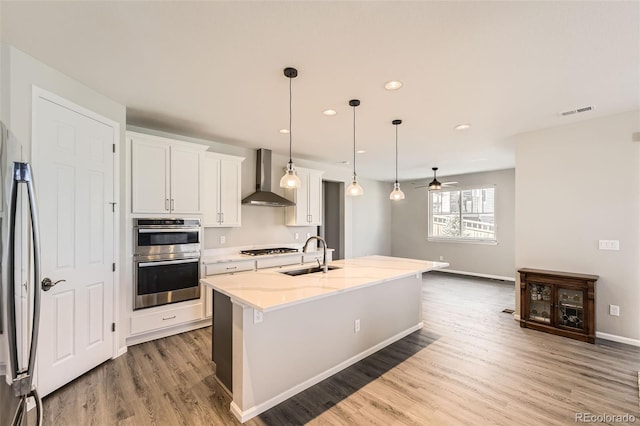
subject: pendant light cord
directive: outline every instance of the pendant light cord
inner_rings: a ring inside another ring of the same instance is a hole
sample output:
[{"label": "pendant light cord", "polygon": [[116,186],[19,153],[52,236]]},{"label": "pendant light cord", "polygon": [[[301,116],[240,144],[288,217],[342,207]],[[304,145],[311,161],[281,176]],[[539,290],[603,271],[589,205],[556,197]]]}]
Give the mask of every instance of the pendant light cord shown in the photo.
[{"label": "pendant light cord", "polygon": [[289,164],[292,164],[292,110],[292,77],[289,77],[289,128],[290,150],[290,155]]},{"label": "pendant light cord", "polygon": [[396,141],[395,164],[395,183],[398,184],[398,125],[396,125],[395,134],[396,132]]},{"label": "pendant light cord", "polygon": [[355,179],[356,173],[356,150],[355,146],[356,140],[356,106],[353,106],[353,175]]}]

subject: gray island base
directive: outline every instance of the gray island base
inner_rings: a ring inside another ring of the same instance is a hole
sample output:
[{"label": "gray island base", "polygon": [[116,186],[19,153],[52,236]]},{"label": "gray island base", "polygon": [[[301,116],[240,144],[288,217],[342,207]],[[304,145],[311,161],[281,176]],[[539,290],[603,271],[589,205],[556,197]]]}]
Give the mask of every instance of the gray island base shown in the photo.
[{"label": "gray island base", "polygon": [[377,256],[369,256],[332,262],[339,269],[299,276],[289,276],[281,273],[284,269],[269,269],[205,278],[200,281],[214,290],[214,314],[213,351],[217,378],[232,393],[231,411],[242,423],[422,327],[421,290],[423,272],[449,266],[445,263]]}]

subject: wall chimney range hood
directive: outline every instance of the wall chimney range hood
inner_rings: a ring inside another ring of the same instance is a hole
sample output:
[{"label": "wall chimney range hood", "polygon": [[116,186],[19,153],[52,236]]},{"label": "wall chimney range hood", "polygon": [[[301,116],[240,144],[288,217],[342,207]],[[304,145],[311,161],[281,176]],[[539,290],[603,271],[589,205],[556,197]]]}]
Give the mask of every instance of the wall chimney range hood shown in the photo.
[{"label": "wall chimney range hood", "polygon": [[271,181],[272,177],[271,170],[271,159],[272,155],[271,150],[267,149],[257,149],[256,174],[256,191],[242,200],[242,204],[277,207],[295,206],[295,203],[281,196],[276,194],[271,191]]}]

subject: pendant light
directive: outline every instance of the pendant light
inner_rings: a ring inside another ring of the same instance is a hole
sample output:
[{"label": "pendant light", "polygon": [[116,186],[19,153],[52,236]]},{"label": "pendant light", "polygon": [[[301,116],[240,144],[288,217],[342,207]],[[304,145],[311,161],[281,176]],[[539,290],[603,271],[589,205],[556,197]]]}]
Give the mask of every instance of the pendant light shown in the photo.
[{"label": "pendant light", "polygon": [[392,123],[395,127],[395,179],[394,188],[390,195],[390,200],[397,201],[405,199],[405,193],[400,189],[400,185],[398,181],[398,127],[402,122],[402,120],[397,119],[392,121]]},{"label": "pendant light", "polygon": [[289,80],[289,153],[289,160],[286,171],[280,181],[280,188],[296,189],[301,187],[301,182],[295,170],[295,167],[292,160],[292,79],[298,76],[298,71],[294,68],[288,67],[284,69],[284,74]]},{"label": "pendant light", "polygon": [[356,107],[360,105],[360,101],[356,99],[349,100],[349,104],[353,109],[353,172],[352,181],[346,190],[348,196],[360,196],[364,194],[364,191],[361,185],[357,182],[357,178],[355,166],[356,158],[356,149],[355,145],[356,139],[356,115],[355,111]]},{"label": "pendant light", "polygon": [[437,190],[441,189],[441,184],[436,178],[436,172],[438,169],[438,167],[433,167],[432,169],[434,173],[434,177],[433,181],[431,181],[428,187],[429,190]]}]

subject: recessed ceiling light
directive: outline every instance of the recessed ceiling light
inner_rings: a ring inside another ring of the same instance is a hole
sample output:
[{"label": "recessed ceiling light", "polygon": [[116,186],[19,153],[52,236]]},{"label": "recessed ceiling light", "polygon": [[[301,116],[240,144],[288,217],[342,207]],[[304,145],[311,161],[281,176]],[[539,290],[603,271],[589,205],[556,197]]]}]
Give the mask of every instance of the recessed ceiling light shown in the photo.
[{"label": "recessed ceiling light", "polygon": [[455,130],[465,130],[470,128],[471,126],[471,125],[467,123],[462,123],[464,124],[460,124],[454,127]]},{"label": "recessed ceiling light", "polygon": [[282,129],[280,129],[279,132],[283,134],[287,134],[290,133],[288,129],[284,128]]},{"label": "recessed ceiling light", "polygon": [[327,116],[333,116],[337,114],[337,112],[335,110],[331,109],[327,109],[323,111],[323,114]]},{"label": "recessed ceiling light", "polygon": [[363,154],[366,153],[366,150],[357,150],[356,152],[359,154]]},{"label": "recessed ceiling light", "polygon": [[384,86],[386,90],[397,90],[402,87],[403,83],[399,81],[391,80],[393,81],[390,81],[386,82]]}]

